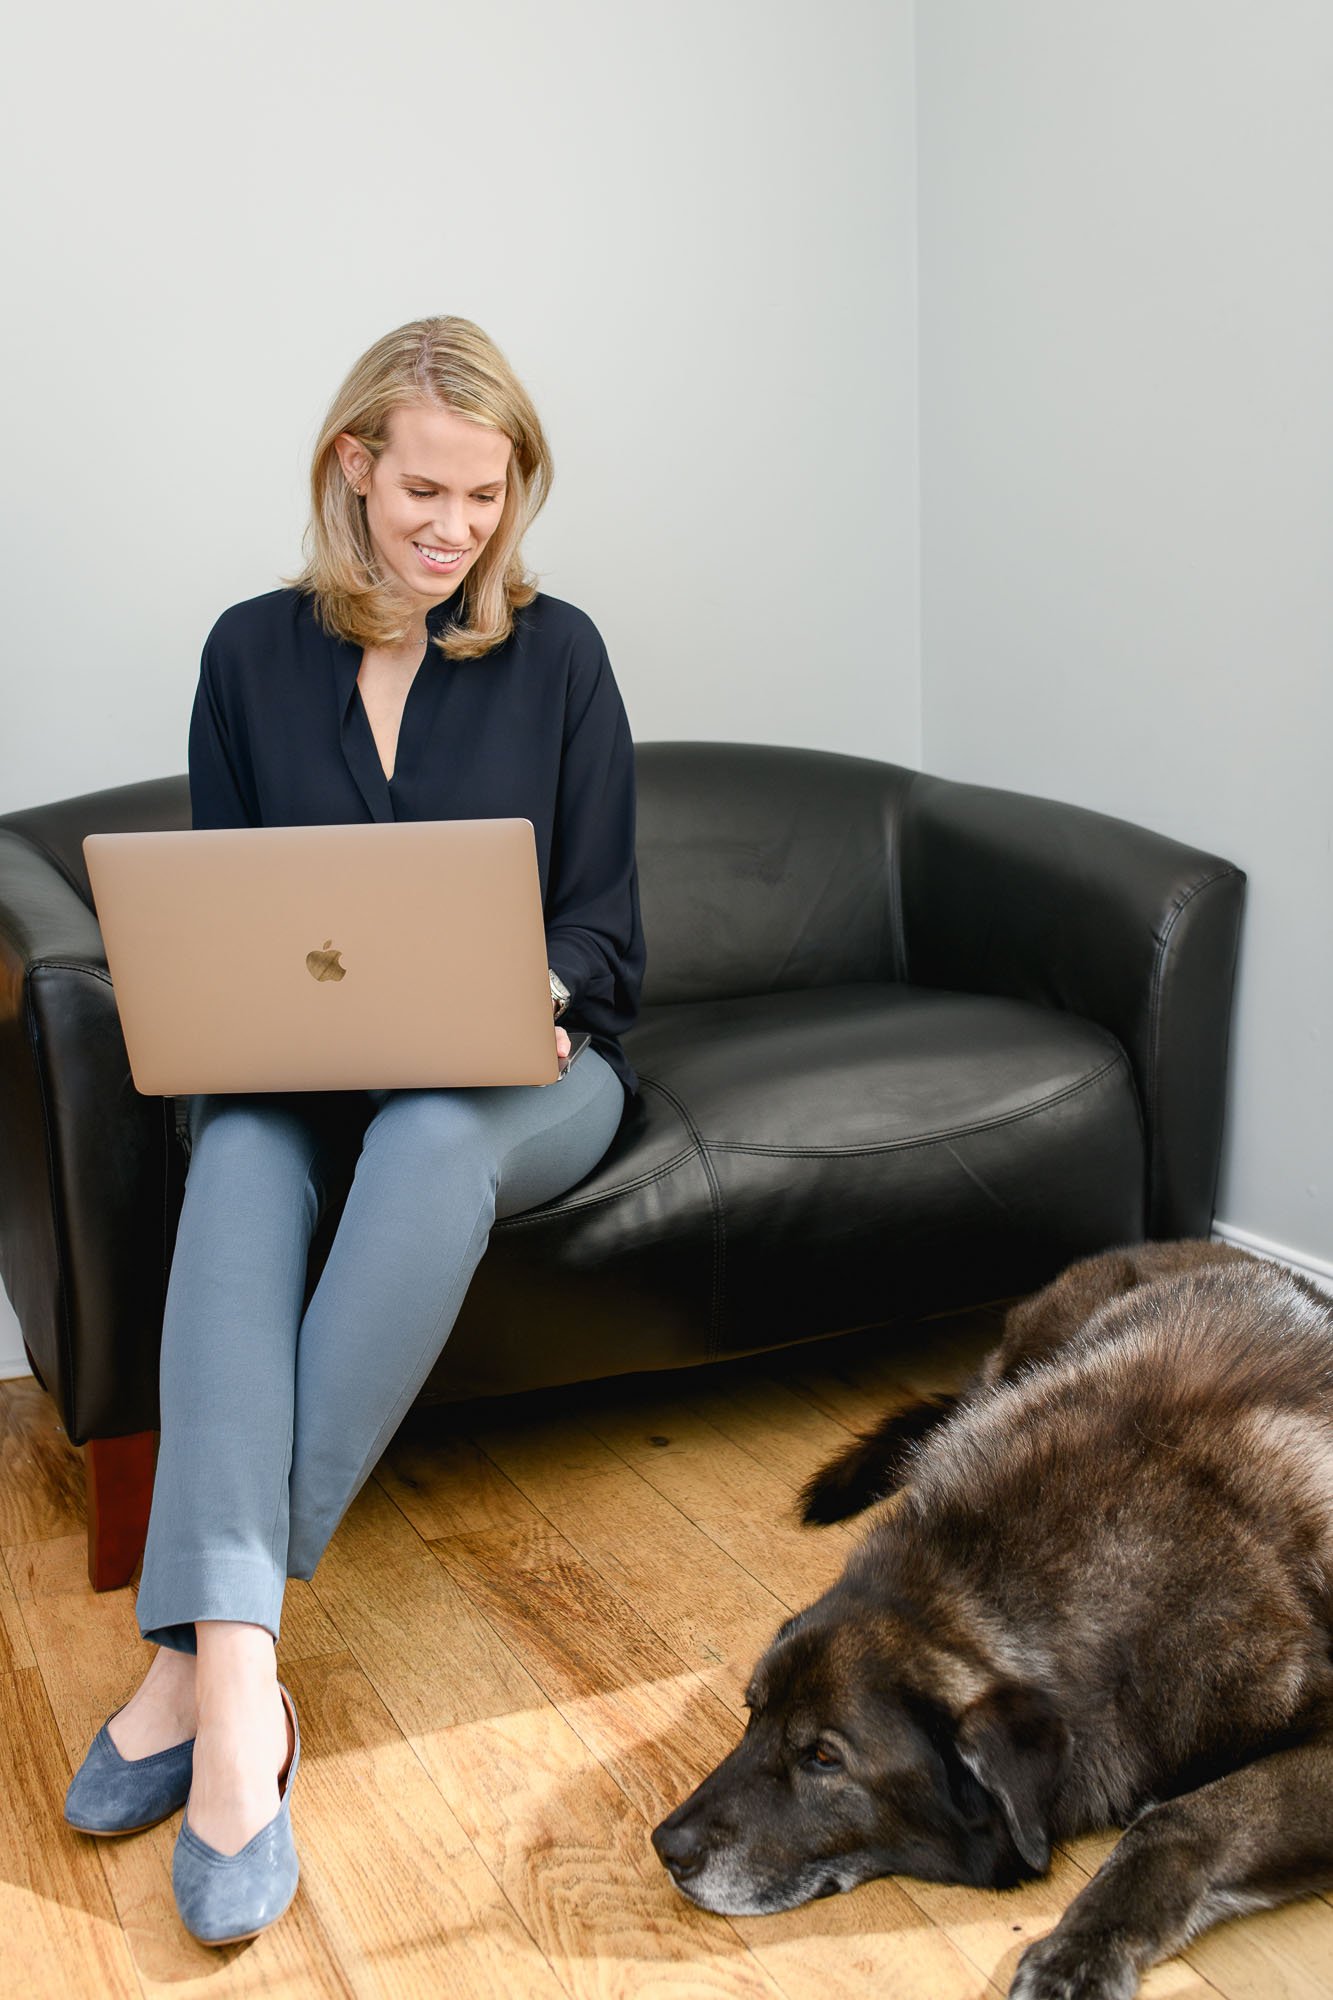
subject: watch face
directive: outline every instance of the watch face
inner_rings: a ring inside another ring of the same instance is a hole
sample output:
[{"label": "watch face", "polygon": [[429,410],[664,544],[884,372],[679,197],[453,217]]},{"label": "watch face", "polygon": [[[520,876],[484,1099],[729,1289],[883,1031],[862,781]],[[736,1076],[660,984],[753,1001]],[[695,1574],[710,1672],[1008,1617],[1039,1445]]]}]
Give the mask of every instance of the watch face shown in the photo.
[{"label": "watch face", "polygon": [[551,997],[557,1014],[563,1012],[570,1002],[571,995],[569,990],[555,973],[548,968],[548,974]]}]

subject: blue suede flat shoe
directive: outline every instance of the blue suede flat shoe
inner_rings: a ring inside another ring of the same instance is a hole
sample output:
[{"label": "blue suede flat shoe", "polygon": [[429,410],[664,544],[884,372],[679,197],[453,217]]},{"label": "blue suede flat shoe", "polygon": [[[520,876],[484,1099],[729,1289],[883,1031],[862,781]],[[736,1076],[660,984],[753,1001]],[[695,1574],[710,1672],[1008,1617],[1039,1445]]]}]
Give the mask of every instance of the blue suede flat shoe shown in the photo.
[{"label": "blue suede flat shoe", "polygon": [[173,1854],[173,1887],[178,1911],[190,1934],[208,1946],[223,1946],[253,1937],[278,1919],[292,1902],[298,1884],[299,1868],[290,1822],[290,1798],[300,1756],[300,1737],[295,1709],[287,1688],[278,1684],[293,1733],[293,1746],[281,1791],[279,1812],[235,1855],[223,1855],[193,1833],[185,1812]]},{"label": "blue suede flat shoe", "polygon": [[151,1827],[185,1805],[192,1779],[193,1739],[140,1759],[126,1759],[117,1750],[104,1723],[67,1789],[64,1811],[68,1822],[82,1832],[99,1836],[127,1834]]}]

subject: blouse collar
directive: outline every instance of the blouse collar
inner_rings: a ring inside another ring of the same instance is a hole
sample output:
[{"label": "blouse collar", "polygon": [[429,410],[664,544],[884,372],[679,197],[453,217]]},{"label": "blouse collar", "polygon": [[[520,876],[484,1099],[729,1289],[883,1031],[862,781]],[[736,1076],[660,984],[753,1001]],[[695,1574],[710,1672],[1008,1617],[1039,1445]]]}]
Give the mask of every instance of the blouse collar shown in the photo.
[{"label": "blouse collar", "polygon": [[[396,816],[389,783],[381,764],[366,710],[358,695],[357,682],[363,647],[336,635],[325,634],[333,660],[341,745],[347,766],[373,821],[392,821]],[[461,622],[465,614],[461,591],[427,610],[425,622],[431,640],[439,636],[455,621]],[[443,658],[433,646],[422,663],[421,672],[444,666]]]}]

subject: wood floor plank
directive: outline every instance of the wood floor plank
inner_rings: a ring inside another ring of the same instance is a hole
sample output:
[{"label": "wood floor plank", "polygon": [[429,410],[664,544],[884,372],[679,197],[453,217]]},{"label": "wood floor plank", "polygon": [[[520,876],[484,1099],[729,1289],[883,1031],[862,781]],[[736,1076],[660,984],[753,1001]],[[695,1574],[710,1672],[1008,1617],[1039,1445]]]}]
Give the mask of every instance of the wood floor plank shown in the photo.
[{"label": "wood floor plank", "polygon": [[[850,1543],[795,1528],[794,1497],[814,1468],[897,1399],[955,1384],[999,1333],[994,1323],[939,1324],[913,1343],[863,1334],[789,1354],[411,1423],[377,1469],[310,1583],[289,1585],[279,1660],[301,1708],[304,1755],[293,1808],[304,1881],[291,1912],[259,1939],[219,1955],[194,1944],[178,1922],[169,1877],[177,1820],[125,1841],[92,1842],[67,1829],[59,1811],[70,1767],[146,1666],[130,1589],[95,1597],[86,1582],[81,1466],[35,1384],[0,1385],[0,1767],[13,1774],[0,1812],[0,1992],[54,2000],[145,1994],[152,2000],[380,2000],[483,2000],[990,2000],[1004,1991],[1025,1942],[1050,1930],[1114,1836],[1072,1843],[1046,1880],[1003,1894],[888,1880],[772,1918],[723,1919],[697,1911],[675,1892],[651,1849],[647,1832],[737,1740],[740,1689],[780,1619],[817,1592],[806,1550],[821,1545],[835,1573]],[[1333,2000],[1333,1906],[1314,1898],[1214,1929],[1143,1982],[1145,2000]]]},{"label": "wood floor plank", "polygon": [[139,2000],[140,1989],[124,1934],[95,1850],[66,1825],[61,1810],[70,1771],[38,1671],[34,1668],[0,1674],[0,1766],[5,1772],[5,1802],[0,1817],[0,1937],[3,1941],[4,1992],[32,2000],[65,2000],[72,1994],[109,1996],[109,2000]]},{"label": "wood floor plank", "polygon": [[315,1591],[341,1629],[354,1634],[351,1650],[572,2000],[618,2000],[618,1995],[773,1997],[778,1991],[725,1923],[719,1931],[674,1892],[651,1850],[643,1818],[379,1487],[370,1481],[350,1510],[314,1577]]},{"label": "wood floor plank", "polygon": [[1031,1942],[1050,1931],[1087,1878],[1064,1853],[1057,1850],[1049,1875],[1006,1891],[971,1888],[903,1879],[901,1885],[913,1904],[950,1939],[965,1958],[1005,1993],[1022,1951]]},{"label": "wood floor plank", "polygon": [[865,1378],[865,1372],[848,1359],[836,1365],[807,1357],[798,1363],[790,1360],[772,1367],[773,1379],[790,1392],[808,1403],[817,1414],[838,1424],[846,1432],[857,1435],[872,1427],[888,1411],[915,1399],[914,1393],[904,1384]]},{"label": "wood floor plank", "polygon": [[489,1624],[451,1578],[383,1490],[372,1479],[360,1491],[319,1565],[311,1589],[405,1734],[542,1705],[542,1693]]},{"label": "wood floor plank", "polygon": [[83,1462],[81,1453],[70,1444],[51,1397],[30,1377],[0,1382],[0,1546],[82,1531],[85,1523]]},{"label": "wood floor plank", "polygon": [[1146,1974],[1140,1986],[1138,2000],[1216,2000],[1217,1990],[1190,1965],[1182,1959],[1176,1958],[1161,1963]]},{"label": "wood floor plank", "polygon": [[81,1760],[93,1736],[109,1714],[124,1703],[147,1669],[152,1654],[139,1638],[132,1587],[96,1594],[90,1589],[84,1566],[81,1534],[28,1543],[5,1550],[5,1560],[71,1768]]},{"label": "wood floor plank", "polygon": [[1205,1976],[1226,2000],[1326,2000],[1333,1987],[1333,1911],[1322,1898],[1314,1897],[1223,1924],[1197,1937],[1181,1955],[1191,1968]]},{"label": "wood floor plank", "polygon": [[4,1555],[0,1549],[0,1673],[34,1667],[36,1660]]},{"label": "wood floor plank", "polygon": [[[8,1545],[0,1550],[19,1604],[36,1595],[88,1591],[85,1538],[80,1528],[67,1534],[35,1541]],[[120,1601],[118,1593],[106,1593],[108,1599]]]},{"label": "wood floor plank", "polygon": [[[912,1881],[903,1883],[907,1894],[959,1949],[1005,1993],[1025,1946],[1050,1932],[1087,1879],[1087,1869],[1064,1850],[1057,1850],[1048,1876],[1007,1891],[980,1890]],[[1172,1961],[1155,1969],[1142,1989],[1148,2000],[1216,2000],[1216,1990],[1198,1969],[1181,1961]]]},{"label": "wood floor plank", "polygon": [[484,1613],[545,1694],[624,1791],[650,1828],[681,1802],[734,1745],[739,1734],[735,1717],[555,1530],[543,1523],[540,1528],[452,1537],[430,1545],[451,1576]]},{"label": "wood floor plank", "polygon": [[743,1713],[743,1692],[754,1663],[781,1622],[797,1607],[802,1592],[792,1589],[782,1599],[760,1583],[633,1469],[582,1426],[565,1422],[483,1431],[477,1442],[598,1573],[736,1713]]},{"label": "wood floor plank", "polygon": [[563,1718],[550,1705],[414,1736],[415,1746],[485,1862],[574,2000],[714,2000],[776,2000],[781,1990],[755,1960],[728,1921],[702,1913],[677,1894],[650,1848],[642,1818]]},{"label": "wood floor plank", "polygon": [[[353,1990],[341,1969],[303,1882],[283,1919],[251,1942],[219,1950],[200,1944],[186,1931],[176,1910],[171,1880],[172,1857],[181,1815],[176,1815],[143,1834],[95,1843],[145,2000],[347,2000]],[[293,1799],[294,1824],[300,1853],[299,1800]],[[298,1786],[304,1776],[304,1756]]]},{"label": "wood floor plank", "polygon": [[277,1653],[279,1673],[286,1680],[288,1668],[300,1660],[343,1651],[345,1641],[315,1595],[309,1582],[289,1577],[285,1588]]},{"label": "wood floor plank", "polygon": [[765,1358],[766,1373],[804,1398],[822,1414],[857,1432],[869,1427],[891,1409],[921,1396],[959,1388],[1000,1338],[1002,1318],[985,1308],[974,1314],[948,1315],[923,1324],[919,1332],[870,1332]]},{"label": "wood floor plank", "polygon": [[564,1990],[461,1828],[412,1748],[348,1652],[294,1664],[289,1680],[303,1730],[303,1756],[293,1808],[304,1891],[334,1949],[352,1993],[384,2000],[424,2000],[425,1995],[446,1994],[453,2000],[493,2000],[496,1995],[522,1995],[524,2000],[564,2000]]},{"label": "wood floor plank", "polygon": [[[85,1540],[80,1533],[8,1548],[0,1552],[19,1599],[26,1601],[38,1596],[71,1595],[81,1601],[88,1593]],[[278,1653],[280,1670],[290,1661],[342,1649],[344,1642],[304,1580],[289,1579],[286,1588]],[[138,1639],[135,1611],[137,1581],[115,1592],[97,1593],[96,1599],[123,1629],[125,1648],[136,1642],[135,1666],[125,1672],[141,1677],[151,1661],[152,1651]],[[0,1587],[0,1615],[4,1608],[4,1591]],[[126,1688],[126,1695],[135,1683],[132,1678]]]},{"label": "wood floor plank", "polygon": [[787,1484],[726,1436],[682,1399],[628,1412],[613,1408],[589,1414],[586,1427],[763,1586],[786,1603],[795,1594],[801,1606],[815,1600],[837,1579],[857,1537],[840,1525],[816,1531],[799,1523]]},{"label": "wood floor plank", "polygon": [[534,1507],[471,1438],[456,1433],[446,1412],[424,1412],[405,1426],[375,1469],[375,1479],[426,1541],[496,1528],[531,1525],[541,1518]]},{"label": "wood floor plank", "polygon": [[891,1995],[893,2000],[996,2000],[1000,1992],[941,1931],[932,1925],[894,1882],[882,1880],[775,1917],[732,1919],[760,1963],[778,1980],[789,2000],[870,2000],[870,1996]]},{"label": "wood floor plank", "polygon": [[794,1514],[796,1494],[827,1460],[847,1447],[851,1435],[847,1426],[828,1417],[782,1383],[760,1375],[755,1368],[734,1368],[707,1371],[702,1382],[690,1394],[692,1408],[788,1487]]}]

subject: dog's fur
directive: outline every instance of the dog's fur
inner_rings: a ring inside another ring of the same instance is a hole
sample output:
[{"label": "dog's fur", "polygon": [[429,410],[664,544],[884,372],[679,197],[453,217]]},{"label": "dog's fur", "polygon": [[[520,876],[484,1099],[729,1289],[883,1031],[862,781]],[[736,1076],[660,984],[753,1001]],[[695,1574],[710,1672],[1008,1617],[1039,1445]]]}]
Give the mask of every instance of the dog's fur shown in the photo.
[{"label": "dog's fur", "polygon": [[885,1873],[1002,1887],[1046,1870],[1053,1842],[1115,1823],[1130,1830],[1054,1931],[1026,1952],[1010,1992],[1027,2000],[1125,2000],[1144,1969],[1220,1917],[1265,1906],[1333,1881],[1333,1300],[1280,1268],[1210,1244],[1144,1246],[1086,1260],[1008,1316],[1003,1343],[964,1396],[896,1413],[817,1476],[805,1493],[807,1519],[836,1519],[892,1493],[837,1584],[781,1629],[753,1673],[744,1740],[652,1836],[682,1892],[706,1909],[734,1914],[775,1912]]}]

